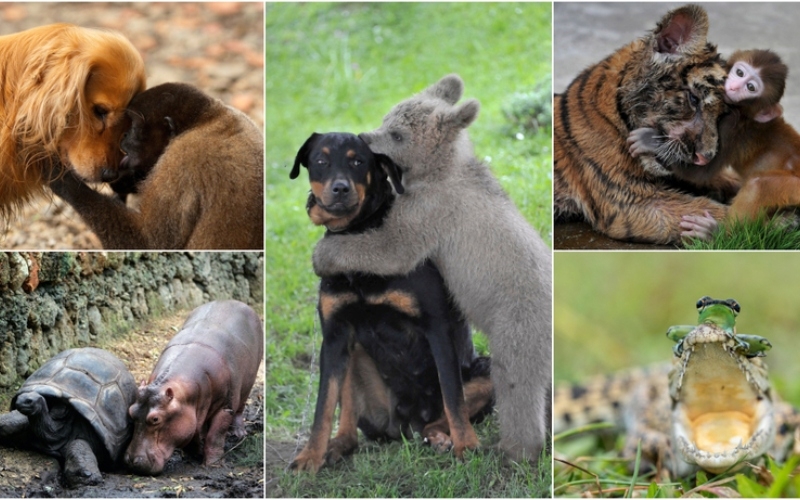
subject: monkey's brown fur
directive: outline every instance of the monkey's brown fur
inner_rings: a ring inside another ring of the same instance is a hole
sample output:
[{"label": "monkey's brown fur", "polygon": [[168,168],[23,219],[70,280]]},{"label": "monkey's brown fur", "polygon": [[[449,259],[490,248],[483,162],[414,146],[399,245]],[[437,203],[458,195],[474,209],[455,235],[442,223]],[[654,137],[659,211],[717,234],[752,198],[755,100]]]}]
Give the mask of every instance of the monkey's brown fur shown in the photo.
[{"label": "monkey's brown fur", "polygon": [[427,257],[438,267],[454,299],[467,318],[490,337],[493,364],[492,381],[495,388],[501,435],[500,447],[515,459],[537,460],[549,434],[548,408],[551,373],[551,287],[552,261],[549,249],[508,198],[486,165],[475,159],[465,128],[477,117],[479,103],[473,99],[456,106],[463,90],[463,83],[457,75],[449,75],[421,93],[398,104],[385,118],[381,128],[361,136],[374,152],[388,155],[401,169],[405,193],[398,196],[382,227],[366,233],[345,236],[330,235],[319,242],[314,253],[314,270],[322,276],[362,271],[384,276],[407,274]]},{"label": "monkey's brown fur", "polygon": [[741,101],[734,106],[734,110],[723,118],[720,124],[721,147],[719,155],[706,168],[719,169],[729,165],[744,178],[744,186],[734,198],[727,218],[754,219],[761,210],[772,211],[779,208],[800,205],[800,134],[781,117],[764,123],[754,120],[755,116],[762,111],[778,104],[783,94],[788,69],[776,53],[765,50],[736,51],[728,62],[730,68],[738,61],[746,62],[759,71],[764,87],[762,95],[754,99]]},{"label": "monkey's brown fur", "polygon": [[[139,184],[141,212],[130,209],[119,201],[92,190],[68,171],[51,181],[52,190],[75,208],[100,239],[105,249],[263,249],[263,134],[244,114],[203,93],[190,85],[173,83],[157,86],[138,95],[128,107],[135,126],[130,133],[136,133],[136,116],[145,117],[140,124],[146,133],[149,127],[161,127],[168,115],[176,125],[176,136],[171,139],[145,180]],[[124,141],[130,150],[133,140],[128,136]],[[146,141],[136,147],[148,148]],[[131,154],[143,152],[131,150]]]}]

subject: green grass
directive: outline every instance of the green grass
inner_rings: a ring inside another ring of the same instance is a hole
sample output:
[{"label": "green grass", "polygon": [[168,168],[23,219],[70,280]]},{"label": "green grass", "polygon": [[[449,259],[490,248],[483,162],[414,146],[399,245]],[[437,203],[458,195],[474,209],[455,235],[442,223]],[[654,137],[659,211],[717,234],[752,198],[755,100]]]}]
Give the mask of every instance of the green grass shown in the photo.
[{"label": "green grass", "polygon": [[728,222],[723,222],[709,241],[694,239],[684,243],[685,249],[700,250],[800,250],[800,230],[793,226],[797,225],[796,215],[789,213],[785,215],[779,215],[768,219],[762,215],[753,221],[735,220]]},{"label": "green grass", "polygon": [[263,444],[264,437],[262,433],[256,433],[254,434],[248,434],[242,441],[237,444],[226,453],[226,457],[233,463],[239,466],[247,467],[251,467],[263,464],[264,453]]},{"label": "green grass", "polygon": [[[316,476],[285,474],[278,480],[282,496],[314,498],[331,496],[353,498],[409,497],[414,498],[491,497],[512,498],[549,496],[551,467],[549,455],[540,460],[538,469],[516,463],[504,464],[502,456],[492,448],[467,453],[463,462],[449,455],[438,455],[420,441],[417,436],[415,440],[386,443],[373,443],[363,442],[355,456],[331,468],[324,468]],[[475,426],[482,443],[497,440],[496,421],[487,421]]]},{"label": "green grass", "polygon": [[[800,259],[796,252],[660,252],[594,253],[557,253],[555,257],[554,342],[554,369],[556,382],[579,381],[595,375],[671,359],[673,343],[664,336],[668,326],[675,324],[694,324],[698,318],[694,303],[702,296],[737,299],[742,309],[737,319],[738,332],[765,335],[774,346],[765,359],[770,368],[770,379],[776,392],[784,399],[796,405],[800,404],[800,366],[796,361],[798,318],[797,299],[800,294]],[[632,480],[628,462],[618,458],[623,443],[619,436],[609,437],[595,431],[568,438],[556,436],[555,449],[571,463],[593,472],[589,474],[557,462],[554,472],[554,491],[556,495],[579,495],[583,492],[598,493],[598,482],[606,494],[620,496],[627,491]],[[797,472],[781,486],[774,487],[766,475],[748,466],[739,471],[718,476],[700,474],[671,483],[648,475],[636,477],[637,495],[672,496],[683,494],[699,486],[703,488],[702,496],[724,496],[728,489],[745,494],[741,486],[754,488],[749,479],[774,494],[797,495]],[[783,473],[795,471],[796,463],[773,465]]]},{"label": "green grass", "polygon": [[[531,91],[551,74],[551,5],[547,3],[271,3],[266,7],[266,137],[267,215],[266,230],[267,307],[266,326],[267,385],[265,408],[267,440],[294,441],[298,432],[308,432],[317,391],[318,362],[321,334],[315,310],[318,279],[313,273],[310,261],[313,247],[324,231],[310,224],[304,209],[308,186],[305,170],[295,182],[287,178],[298,149],[312,132],[347,131],[356,133],[377,128],[392,105],[434,83],[446,74],[456,72],[465,80],[464,98],[477,98],[481,104],[481,114],[469,130],[478,157],[485,160],[524,215],[548,242],[551,237],[551,128],[519,136],[512,132],[501,110],[514,93]],[[482,483],[476,492],[462,487],[471,484],[467,465],[448,467],[453,489],[428,490],[431,496],[495,496],[495,491],[506,491],[497,483]],[[532,471],[505,467],[503,481],[524,483]],[[370,456],[384,457],[389,463],[400,458],[390,445],[371,450]],[[389,485],[373,480],[373,490],[364,496],[389,496]],[[346,473],[341,481],[358,485],[359,475]],[[413,454],[424,455],[431,451],[411,443]],[[342,496],[341,490],[331,489],[319,496]]]}]

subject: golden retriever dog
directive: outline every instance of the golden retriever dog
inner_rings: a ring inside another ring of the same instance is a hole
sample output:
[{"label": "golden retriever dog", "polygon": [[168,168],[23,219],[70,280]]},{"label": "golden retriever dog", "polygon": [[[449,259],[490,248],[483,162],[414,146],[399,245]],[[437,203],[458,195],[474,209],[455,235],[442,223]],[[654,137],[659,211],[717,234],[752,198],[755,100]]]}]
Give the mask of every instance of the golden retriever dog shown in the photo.
[{"label": "golden retriever dog", "polygon": [[104,169],[117,169],[122,156],[119,145],[122,135],[129,125],[124,111],[132,97],[145,89],[144,64],[140,54],[124,36],[114,32],[62,24],[52,24],[0,37],[0,214],[4,218],[33,195],[42,191],[52,167],[58,163],[72,168],[87,181],[101,181]]}]

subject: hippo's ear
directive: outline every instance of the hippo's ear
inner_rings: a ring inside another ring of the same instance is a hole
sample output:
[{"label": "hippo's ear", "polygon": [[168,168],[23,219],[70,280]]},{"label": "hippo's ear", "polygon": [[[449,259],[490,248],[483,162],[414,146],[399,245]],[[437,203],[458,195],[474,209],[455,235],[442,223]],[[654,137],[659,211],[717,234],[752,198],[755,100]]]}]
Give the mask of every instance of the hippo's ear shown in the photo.
[{"label": "hippo's ear", "polygon": [[300,170],[300,164],[308,168],[309,160],[309,155],[314,146],[315,143],[320,134],[315,132],[308,138],[298,151],[294,163],[293,167],[290,173],[290,179],[294,179],[298,177]]},{"label": "hippo's ear", "polygon": [[167,387],[165,391],[164,390],[164,395],[166,399],[167,404],[168,403],[172,401],[174,397],[174,393],[171,387]]},{"label": "hippo's ear", "polygon": [[376,160],[387,174],[395,190],[399,194],[403,194],[405,190],[402,184],[402,172],[400,168],[392,159],[385,155],[376,153],[375,156]]}]

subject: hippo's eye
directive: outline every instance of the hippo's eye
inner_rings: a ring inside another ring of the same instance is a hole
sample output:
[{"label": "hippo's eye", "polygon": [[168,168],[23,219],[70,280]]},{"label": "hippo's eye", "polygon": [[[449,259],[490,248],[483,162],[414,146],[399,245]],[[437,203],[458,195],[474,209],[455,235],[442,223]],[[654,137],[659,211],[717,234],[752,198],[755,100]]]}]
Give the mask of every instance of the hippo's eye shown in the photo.
[{"label": "hippo's eye", "polygon": [[390,135],[392,139],[396,142],[402,142],[402,137],[399,133],[395,132],[391,132]]}]

